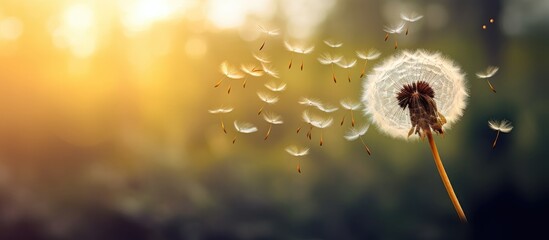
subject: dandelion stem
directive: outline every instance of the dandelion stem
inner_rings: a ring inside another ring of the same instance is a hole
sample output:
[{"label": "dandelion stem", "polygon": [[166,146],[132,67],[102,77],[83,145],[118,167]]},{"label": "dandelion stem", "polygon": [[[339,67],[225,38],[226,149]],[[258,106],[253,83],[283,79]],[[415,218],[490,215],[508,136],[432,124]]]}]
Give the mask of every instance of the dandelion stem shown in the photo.
[{"label": "dandelion stem", "polygon": [[304,66],[303,59],[302,57],[301,62],[300,70],[303,71]]},{"label": "dandelion stem", "polygon": [[350,112],[351,112],[351,124],[353,128],[355,125],[355,121],[352,109]]},{"label": "dandelion stem", "polygon": [[260,51],[264,48],[266,41],[266,39],[265,39],[259,49]]},{"label": "dandelion stem", "polygon": [[362,138],[363,137],[359,137],[368,154],[369,155],[371,155],[371,151],[365,143]]},{"label": "dandelion stem", "polygon": [[267,132],[265,138],[264,136],[264,140],[267,140],[270,134],[272,128],[272,124],[270,124]]},{"label": "dandelion stem", "polygon": [[447,175],[442,162],[439,155],[438,150],[435,143],[431,132],[427,130],[427,135],[436,166],[441,178],[450,198],[455,209],[459,217],[462,222],[467,223],[467,219],[462,209],[458,199],[453,189],[450,181]]},{"label": "dandelion stem", "polygon": [[332,75],[334,83],[337,83],[337,81],[334,70],[334,65],[332,62],[331,66],[332,70]]},{"label": "dandelion stem", "polygon": [[340,126],[343,126],[345,119],[346,115],[344,115],[340,124]]},{"label": "dandelion stem", "polygon": [[495,93],[496,93],[496,90],[495,89],[488,79],[487,78],[487,82],[491,90]]},{"label": "dandelion stem", "polygon": [[367,65],[367,59],[364,64],[364,66],[361,72],[360,77],[361,78],[364,76],[366,67]]},{"label": "dandelion stem", "polygon": [[497,131],[497,134],[492,146],[493,150],[495,147],[500,134],[500,131]]}]

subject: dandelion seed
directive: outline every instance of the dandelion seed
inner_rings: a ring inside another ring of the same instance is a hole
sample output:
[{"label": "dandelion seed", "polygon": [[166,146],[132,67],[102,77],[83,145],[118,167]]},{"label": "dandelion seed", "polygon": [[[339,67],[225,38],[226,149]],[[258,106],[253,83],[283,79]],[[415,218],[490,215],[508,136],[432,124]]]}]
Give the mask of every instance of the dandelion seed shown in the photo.
[{"label": "dandelion seed", "polygon": [[348,82],[351,82],[351,78],[350,76],[351,74],[350,69],[354,66],[356,65],[357,61],[356,59],[348,60],[344,58],[341,59],[341,60],[336,63],[339,67],[346,69],[348,69]]},{"label": "dandelion seed", "polygon": [[260,63],[265,64],[271,63],[271,60],[267,56],[262,53],[252,53],[253,57],[260,62]]},{"label": "dandelion seed", "polygon": [[494,120],[490,120],[489,122],[488,120],[488,124],[491,129],[497,131],[496,137],[493,142],[492,147],[493,148],[497,147],[496,146],[496,144],[500,134],[500,132],[505,133],[510,133],[513,128],[513,127],[510,121],[506,120],[498,121]]},{"label": "dandelion seed", "polygon": [[[220,66],[220,70],[224,77],[217,82],[214,86],[216,88],[220,86],[224,79],[241,79],[245,77],[245,75],[237,69],[234,67],[229,65],[228,61],[223,61]],[[228,88],[227,92],[230,93],[231,87],[231,86],[230,82]]]},{"label": "dandelion seed", "polygon": [[279,35],[279,29],[273,29],[269,30],[259,25],[258,26],[260,30],[260,31],[266,35],[264,40],[259,49],[261,51],[263,49],[268,38],[269,37],[271,37]]},{"label": "dandelion seed", "polygon": [[[409,15],[402,13],[401,12],[400,16],[402,20],[406,22],[411,23],[415,22],[423,18],[423,16],[415,13],[410,13]],[[408,26],[406,26],[406,30],[405,35],[408,35]]]},{"label": "dandelion seed", "polygon": [[[244,133],[246,134],[255,132],[258,130],[256,126],[251,123],[245,122],[240,122],[236,120],[233,123],[235,128],[237,132]],[[237,135],[236,133],[232,141],[233,145],[236,141]]]},{"label": "dandelion seed", "polygon": [[317,99],[311,98],[302,97],[298,102],[299,104],[304,105],[315,107],[319,108],[317,107],[321,105],[322,105],[321,101]]},{"label": "dandelion seed", "polygon": [[[394,26],[385,26],[384,29],[385,33],[386,32],[385,40],[386,42],[389,37],[389,34],[399,34],[403,31],[405,26],[406,26],[405,22],[400,22],[400,23]],[[398,47],[398,43],[396,37],[395,38],[395,49],[399,48]]]},{"label": "dandelion seed", "polygon": [[[418,136],[422,138],[427,137],[439,173],[450,198],[459,217],[464,222],[468,221],[454,192],[439,155],[433,136],[432,131],[440,134],[444,133],[443,127],[448,127],[460,118],[466,105],[466,100],[468,96],[464,76],[459,67],[451,61],[437,53],[432,53],[421,50],[413,52],[404,51],[386,60],[374,69],[373,73],[368,75],[364,83],[362,102],[366,106],[365,112],[376,126],[383,132],[395,137],[406,139]],[[408,136],[415,132],[414,136]]]},{"label": "dandelion seed", "polygon": [[333,48],[338,48],[342,46],[343,44],[342,42],[331,40],[324,40],[324,43],[330,47]]},{"label": "dandelion seed", "polygon": [[271,91],[276,92],[281,92],[285,90],[287,85],[286,84],[286,83],[281,82],[283,83],[278,84],[275,82],[271,81],[271,82],[264,84],[265,87]]},{"label": "dandelion seed", "polygon": [[370,60],[374,60],[378,58],[382,54],[376,49],[372,48],[367,51],[356,51],[356,54],[358,58],[365,60],[363,68],[361,72],[360,77],[361,78],[364,76],[367,63]]},{"label": "dandelion seed", "polygon": [[486,79],[487,82],[491,90],[495,93],[497,92],[489,80],[489,78],[490,78],[495,75],[495,74],[499,69],[498,67],[494,66],[489,66],[484,72],[480,72],[476,73],[476,76],[481,79]]},{"label": "dandelion seed", "polygon": [[309,150],[309,148],[303,148],[293,145],[291,145],[285,148],[285,150],[286,152],[295,157],[297,157],[298,161],[297,166],[296,164],[296,169],[298,173],[301,173],[301,166],[298,159],[308,154]]},{"label": "dandelion seed", "polygon": [[[248,75],[254,77],[258,77],[262,76],[264,72],[262,70],[258,71],[259,67],[255,65],[251,64],[246,65],[242,64],[241,66],[241,70]],[[247,81],[247,77],[245,77],[242,85],[244,89],[246,86]]]},{"label": "dandelion seed", "polygon": [[[279,100],[278,96],[273,95],[267,92],[264,92],[261,91],[257,92],[258,97],[260,98],[262,102],[269,104],[275,104]],[[263,104],[259,109],[258,114],[259,115],[262,113],[264,106]]]},{"label": "dandelion seed", "polygon": [[261,63],[263,71],[267,74],[275,78],[279,78],[278,72],[270,65],[264,64],[266,63]]},{"label": "dandelion seed", "polygon": [[332,125],[333,121],[333,119],[332,117],[328,117],[326,118],[321,118],[313,119],[313,120],[310,124],[315,127],[320,129],[320,146],[323,146],[323,129],[328,127]]},{"label": "dandelion seed", "polygon": [[271,112],[265,112],[267,113],[263,114],[264,120],[269,123],[269,127],[265,137],[264,140],[267,140],[271,132],[272,126],[273,125],[278,125],[283,124],[283,121],[281,116]]},{"label": "dandelion seed", "polygon": [[333,56],[328,53],[323,53],[318,59],[321,64],[326,65],[331,64],[332,76],[334,83],[337,83],[337,81],[334,70],[334,65],[342,59],[342,56],[336,56],[338,55]]},{"label": "dandelion seed", "polygon": [[220,118],[221,127],[225,134],[227,134],[222,116],[224,114],[229,113],[233,111],[233,108],[231,107],[222,107],[217,109],[207,110],[212,114],[219,114]]},{"label": "dandelion seed", "polygon": [[362,144],[365,148],[366,152],[367,150],[368,155],[371,155],[371,151],[362,138],[362,136],[366,133],[369,128],[369,126],[370,125],[366,124],[362,126],[357,128],[353,127],[349,128],[349,130],[345,136],[343,137],[349,141],[353,141],[357,139],[360,139]]},{"label": "dandelion seed", "polygon": [[315,106],[317,107],[316,108],[321,111],[327,113],[331,113],[337,111],[339,108],[329,104],[319,104]]},{"label": "dandelion seed", "polygon": [[[292,65],[293,57],[294,53],[299,53],[297,54],[305,55],[310,53],[314,50],[314,46],[306,46],[308,47],[292,45],[289,42],[285,41],[284,40],[284,44],[287,50],[291,52],[291,57],[288,68],[290,69]],[[302,56],[301,58],[301,63],[300,67],[301,71],[302,71],[304,67],[303,58]]]},{"label": "dandelion seed", "polygon": [[[358,110],[362,105],[362,103],[357,101],[354,101],[348,98],[341,100],[340,103],[343,108],[347,110],[349,110],[351,117],[351,126],[354,127],[355,125],[355,121],[353,111]],[[340,125],[344,125],[345,115],[344,116]]]}]

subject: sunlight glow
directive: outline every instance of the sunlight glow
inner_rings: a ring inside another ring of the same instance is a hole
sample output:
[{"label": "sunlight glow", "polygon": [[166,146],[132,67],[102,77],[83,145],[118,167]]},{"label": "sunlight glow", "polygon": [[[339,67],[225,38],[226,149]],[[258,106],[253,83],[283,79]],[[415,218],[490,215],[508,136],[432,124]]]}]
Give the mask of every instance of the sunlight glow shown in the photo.
[{"label": "sunlight glow", "polygon": [[90,56],[95,52],[97,44],[97,36],[96,17],[94,11],[90,6],[83,4],[75,4],[66,8],[61,20],[61,22],[53,31],[54,44],[59,48],[69,48],[76,57],[85,58]]},{"label": "sunlight glow", "polygon": [[154,23],[172,18],[177,14],[181,14],[185,12],[185,10],[195,2],[194,0],[174,1],[176,0],[127,0],[123,1],[120,1],[120,10],[122,14],[121,20],[126,29],[130,34],[132,33],[144,31],[150,28]]},{"label": "sunlight glow", "polygon": [[0,39],[11,41],[17,40],[22,33],[23,29],[23,25],[20,20],[14,17],[9,17],[0,20]]},{"label": "sunlight glow", "polygon": [[245,23],[248,17],[252,17],[260,19],[262,21],[267,21],[271,19],[276,11],[276,3],[272,0],[256,0],[252,1],[242,0],[210,0],[207,5],[208,12],[207,13],[207,18],[217,27],[223,29],[240,27]]}]

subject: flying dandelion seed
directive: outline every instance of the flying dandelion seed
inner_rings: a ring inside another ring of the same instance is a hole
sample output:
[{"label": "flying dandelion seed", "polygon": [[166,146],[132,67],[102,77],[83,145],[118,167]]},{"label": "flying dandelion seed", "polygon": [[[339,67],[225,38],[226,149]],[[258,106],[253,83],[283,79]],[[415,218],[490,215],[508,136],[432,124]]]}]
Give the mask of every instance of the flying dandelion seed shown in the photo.
[{"label": "flying dandelion seed", "polygon": [[339,108],[330,104],[321,103],[321,104],[316,105],[316,108],[321,111],[327,113],[331,113],[337,111]]},{"label": "flying dandelion seed", "polygon": [[[417,50],[414,52],[404,51],[387,59],[373,70],[364,81],[362,102],[366,106],[365,112],[382,132],[394,137],[404,139],[414,138],[427,136],[434,160],[445,187],[459,217],[464,222],[468,221],[454,192],[439,155],[433,136],[432,131],[440,134],[444,132],[443,126],[447,128],[452,124],[459,120],[463,113],[468,95],[464,75],[459,68],[450,60],[437,53],[433,53],[422,50]],[[418,135],[410,136],[413,132]]]},{"label": "flying dandelion seed", "polygon": [[378,58],[382,54],[376,49],[372,48],[367,51],[356,51],[356,54],[358,58],[365,60],[363,68],[361,72],[360,77],[361,78],[364,76],[366,68],[366,66],[369,60],[374,60]]},{"label": "flying dandelion seed", "polygon": [[257,60],[262,64],[267,64],[271,63],[271,59],[270,61],[269,57],[262,53],[252,53],[253,57]]},{"label": "flying dandelion seed", "polygon": [[297,172],[300,173],[301,173],[301,166],[299,161],[299,157],[300,158],[308,154],[309,150],[309,148],[303,148],[293,145],[291,145],[287,147],[286,146],[285,151],[288,153],[293,156],[298,158],[298,162],[296,166]]},{"label": "flying dandelion seed", "polygon": [[[234,67],[229,65],[228,61],[223,61],[220,66],[220,70],[224,77],[215,84],[214,87],[216,88],[220,86],[224,79],[241,79],[245,77],[244,73],[243,73],[239,71]],[[230,82],[227,91],[228,95],[229,94],[231,90],[231,84]]]},{"label": "flying dandelion seed", "polygon": [[269,123],[269,127],[265,137],[264,136],[264,140],[267,140],[271,132],[272,126],[273,125],[278,125],[283,124],[283,121],[281,116],[271,112],[265,112],[263,115],[264,120]]},{"label": "flying dandelion seed", "polygon": [[356,59],[348,60],[344,58],[341,59],[341,60],[336,63],[339,67],[346,69],[348,69],[348,81],[350,84],[351,80],[351,76],[350,78],[351,72],[351,68],[355,66],[357,62],[357,60]]},{"label": "flying dandelion seed", "polygon": [[326,65],[330,64],[331,66],[332,76],[334,83],[337,83],[337,81],[334,70],[334,65],[342,59],[342,56],[336,56],[338,55],[333,56],[328,53],[323,53],[318,59],[321,64]]},{"label": "flying dandelion seed", "polygon": [[285,90],[287,85],[287,84],[283,82],[278,84],[276,82],[272,81],[265,84],[264,85],[266,88],[273,92],[281,92]]},{"label": "flying dandelion seed", "polygon": [[224,114],[229,113],[233,111],[233,108],[231,107],[222,107],[217,109],[207,110],[212,114],[218,114],[220,117],[221,127],[225,134],[227,134],[227,133],[222,116]]},{"label": "flying dandelion seed", "polygon": [[317,99],[313,98],[302,97],[298,102],[299,104],[303,105],[310,106],[318,108],[318,106],[322,105],[321,101]]},{"label": "flying dandelion seed", "polygon": [[[246,134],[255,132],[258,130],[256,126],[251,123],[245,122],[240,122],[236,120],[233,123],[235,128],[237,132],[244,133]],[[237,135],[235,132],[235,135],[232,141],[233,145],[236,141]]]},{"label": "flying dandelion seed", "polygon": [[259,28],[262,33],[265,34],[265,38],[259,49],[261,51],[264,47],[268,38],[271,37],[273,37],[279,35],[279,29],[269,29],[271,30],[266,29],[263,27],[259,25],[258,26]]},{"label": "flying dandelion seed", "polygon": [[267,74],[275,78],[279,78],[278,71],[275,70],[272,66],[265,63],[261,63],[262,67],[262,70]]},{"label": "flying dandelion seed", "polygon": [[[405,22],[400,22],[400,23],[394,26],[385,26],[384,29],[385,33],[386,31],[385,40],[386,41],[387,41],[389,37],[390,34],[399,34],[403,31],[405,26],[406,26]],[[398,47],[398,43],[396,37],[395,38],[395,43],[394,48],[397,49]]]},{"label": "flying dandelion seed", "polygon": [[[309,123],[313,126],[320,129],[320,146],[323,146],[323,129],[328,127],[332,125],[333,121],[333,118],[331,117],[327,117],[325,118],[315,118]],[[310,137],[310,134],[309,135]]]},{"label": "flying dandelion seed", "polygon": [[342,46],[343,44],[342,42],[331,40],[324,40],[323,42],[328,46],[332,48],[338,48]]},{"label": "flying dandelion seed", "polygon": [[[305,55],[310,53],[314,50],[314,46],[309,46],[307,47],[292,45],[287,41],[284,41],[284,44],[287,50],[291,52],[291,56],[288,68],[291,69],[293,58],[294,53]],[[301,63],[300,67],[301,71],[303,70],[304,66],[303,59],[303,55],[301,58]]]},{"label": "flying dandelion seed", "polygon": [[[361,106],[362,108],[362,103],[357,101],[354,101],[348,98],[341,100],[340,103],[341,105],[344,109],[349,110],[351,118],[351,126],[354,127],[355,125],[355,120],[354,116],[353,111],[358,110]],[[340,124],[342,126],[344,123],[345,119],[345,115],[344,115]]]},{"label": "flying dandelion seed", "polygon": [[[423,16],[415,13],[406,14],[402,13],[401,12],[400,16],[402,20],[406,22],[411,23],[415,22],[423,18]],[[406,28],[405,35],[408,35],[409,29],[409,28],[407,25]]]},{"label": "flying dandelion seed", "polygon": [[[264,103],[270,104],[270,105],[274,104],[279,101],[279,100],[278,96],[276,96],[270,93],[266,92],[258,91],[257,94],[258,96],[261,100]],[[264,107],[264,104],[260,107],[260,108],[258,112],[258,115],[261,115],[262,112]]]},{"label": "flying dandelion seed", "polygon": [[506,120],[498,121],[494,120],[490,120],[489,122],[488,120],[488,124],[491,129],[497,131],[496,137],[493,142],[492,147],[493,148],[497,147],[496,146],[496,144],[500,134],[500,132],[505,133],[510,133],[513,128],[513,127],[510,121]]},{"label": "flying dandelion seed", "polygon": [[490,78],[495,75],[495,74],[499,69],[498,67],[494,66],[489,66],[484,72],[480,72],[476,73],[476,76],[481,79],[486,79],[487,82],[492,92],[496,93],[496,91],[495,89],[489,80],[489,78]]},{"label": "flying dandelion seed", "polygon": [[[263,70],[257,66],[253,64],[250,64],[246,65],[242,64],[241,66],[241,70],[248,75],[252,77],[259,77],[263,75]],[[246,86],[247,81],[247,77],[244,77],[243,83],[242,85],[244,89]]]},{"label": "flying dandelion seed", "polygon": [[362,138],[362,136],[366,133],[369,128],[369,124],[366,124],[362,126],[357,128],[353,127],[349,128],[349,130],[345,136],[343,137],[349,141],[353,141],[357,139],[360,139],[362,144],[365,148],[366,152],[367,150],[368,155],[371,155],[371,151]]}]

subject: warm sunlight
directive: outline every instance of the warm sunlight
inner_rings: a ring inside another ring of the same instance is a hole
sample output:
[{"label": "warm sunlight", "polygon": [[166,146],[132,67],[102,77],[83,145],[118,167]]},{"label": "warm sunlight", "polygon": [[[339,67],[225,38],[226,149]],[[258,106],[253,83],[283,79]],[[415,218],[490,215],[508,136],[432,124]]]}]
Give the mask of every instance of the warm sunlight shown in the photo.
[{"label": "warm sunlight", "polygon": [[59,48],[68,48],[76,57],[83,58],[91,56],[97,48],[97,35],[96,16],[92,8],[86,4],[75,4],[69,6],[65,9],[59,24],[53,31],[54,44]]},{"label": "warm sunlight", "polygon": [[238,0],[226,1],[228,0],[210,0],[207,7],[208,11],[207,16],[210,21],[218,28],[234,28],[243,25],[248,18],[260,19],[261,21],[265,21],[269,20],[273,17],[276,10],[276,3],[272,0],[258,0],[254,1]]},{"label": "warm sunlight", "polygon": [[119,6],[121,14],[121,20],[129,34],[146,30],[156,22],[166,20],[177,15],[184,14],[185,10],[196,2],[193,0],[180,1],[170,0],[123,0],[119,2]]}]

